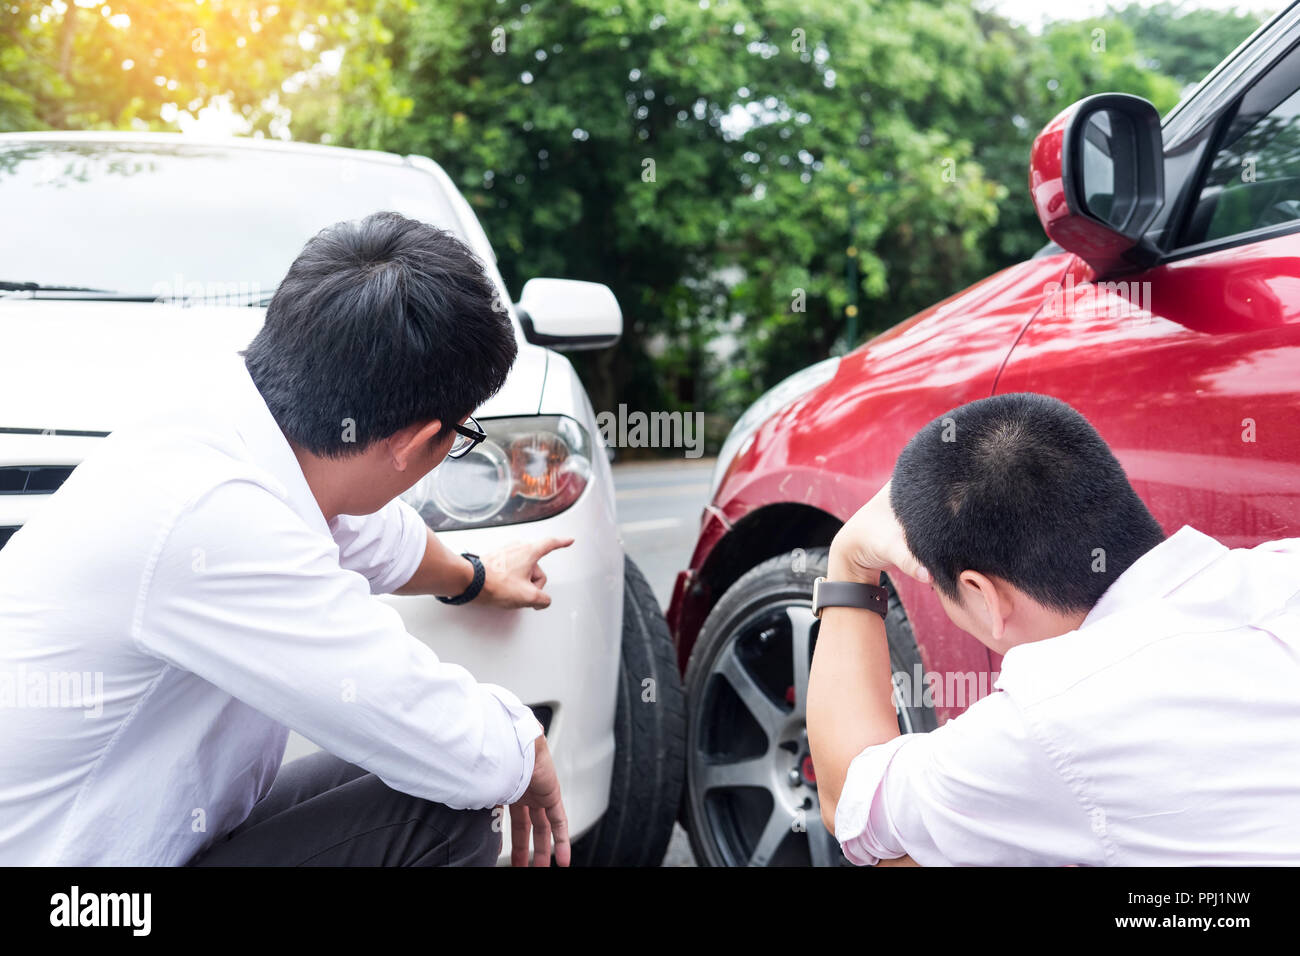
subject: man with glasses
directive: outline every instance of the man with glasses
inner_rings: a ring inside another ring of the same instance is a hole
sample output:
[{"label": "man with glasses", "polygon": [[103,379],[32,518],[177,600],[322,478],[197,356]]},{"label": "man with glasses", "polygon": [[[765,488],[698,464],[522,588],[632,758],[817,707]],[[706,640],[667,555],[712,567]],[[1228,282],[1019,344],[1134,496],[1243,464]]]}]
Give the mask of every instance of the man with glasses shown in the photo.
[{"label": "man with glasses", "polygon": [[[397,498],[449,456],[461,457],[487,437],[468,414],[502,387],[516,354],[515,329],[495,304],[495,289],[470,251],[447,232],[387,212],[324,230],[308,243],[275,293],[261,331],[221,381],[195,386],[194,395],[150,424],[112,433],[0,554],[0,670],[93,674],[98,693],[89,707],[0,708],[0,865],[466,865],[495,863],[501,847],[501,806],[510,805],[517,864],[526,863],[530,827],[536,864],[569,863],[569,835],[555,770],[540,723],[510,690],[478,682],[407,633],[396,611],[370,598],[378,593],[435,594],[447,603],[542,609],[549,605],[540,558],[571,540],[518,543],[486,557],[454,554],[439,542],[416,512]],[[290,728],[319,744],[323,751],[280,768]]]},{"label": "man with glasses", "polygon": [[463,457],[486,438],[486,434],[481,429],[475,419],[470,415],[465,423],[454,427],[457,437],[448,453],[448,458],[455,459]]}]

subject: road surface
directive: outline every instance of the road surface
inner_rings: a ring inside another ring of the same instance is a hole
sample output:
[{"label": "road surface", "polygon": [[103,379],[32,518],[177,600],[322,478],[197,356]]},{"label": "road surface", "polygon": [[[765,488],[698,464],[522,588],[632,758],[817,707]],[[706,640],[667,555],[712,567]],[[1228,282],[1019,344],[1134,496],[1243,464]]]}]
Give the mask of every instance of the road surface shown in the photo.
[{"label": "road surface", "polygon": [[[678,459],[651,463],[615,464],[614,472],[619,525],[627,555],[636,562],[649,581],[661,606],[666,609],[677,572],[686,567],[695,543],[702,509],[708,498],[713,459],[685,460]],[[695,866],[694,859],[685,832],[677,824],[663,866]]]}]

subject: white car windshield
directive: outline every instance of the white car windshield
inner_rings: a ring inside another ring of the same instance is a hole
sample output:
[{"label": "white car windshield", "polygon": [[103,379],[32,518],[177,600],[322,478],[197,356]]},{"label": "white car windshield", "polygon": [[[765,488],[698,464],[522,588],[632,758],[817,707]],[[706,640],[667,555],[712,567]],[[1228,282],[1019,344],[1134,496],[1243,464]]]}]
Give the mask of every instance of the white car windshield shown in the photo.
[{"label": "white car windshield", "polygon": [[43,140],[35,139],[0,143],[0,289],[70,289],[173,298],[214,295],[213,291],[269,297],[306,241],[324,226],[387,209],[457,232],[455,214],[435,179],[422,170],[361,155],[186,143]]}]

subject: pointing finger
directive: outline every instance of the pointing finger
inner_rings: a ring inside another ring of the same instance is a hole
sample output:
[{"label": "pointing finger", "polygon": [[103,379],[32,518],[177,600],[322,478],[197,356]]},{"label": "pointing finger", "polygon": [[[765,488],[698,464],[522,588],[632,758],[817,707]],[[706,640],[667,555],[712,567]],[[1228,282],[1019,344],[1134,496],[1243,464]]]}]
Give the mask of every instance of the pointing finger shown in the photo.
[{"label": "pointing finger", "polygon": [[533,561],[535,562],[547,554],[555,550],[568,547],[573,544],[575,539],[571,537],[562,539],[560,538],[550,537],[534,543],[533,550]]}]

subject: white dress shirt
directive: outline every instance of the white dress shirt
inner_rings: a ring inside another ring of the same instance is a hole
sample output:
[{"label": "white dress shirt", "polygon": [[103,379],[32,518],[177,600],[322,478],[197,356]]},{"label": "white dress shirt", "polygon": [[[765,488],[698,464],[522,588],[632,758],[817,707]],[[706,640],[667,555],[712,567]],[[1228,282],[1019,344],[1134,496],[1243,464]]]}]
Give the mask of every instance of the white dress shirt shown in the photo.
[{"label": "white dress shirt", "polygon": [[286,440],[237,356],[219,383],[195,386],[196,398],[150,425],[111,434],[0,554],[0,864],[180,865],[244,820],[275,778],[290,728],[401,791],[457,808],[484,808],[517,800],[530,780],[540,724],[516,696],[445,662],[405,630],[398,612],[371,598],[406,584],[424,556],[427,528],[412,508],[397,500],[372,516],[325,519]]},{"label": "white dress shirt", "polygon": [[852,762],[836,813],[836,834],[848,859],[862,866],[908,854],[921,865],[1226,865],[1300,864],[1300,539],[1281,540],[1235,551],[1186,525],[1118,577],[1075,632],[1009,649],[994,692],[931,733],[907,735],[866,749]]}]

